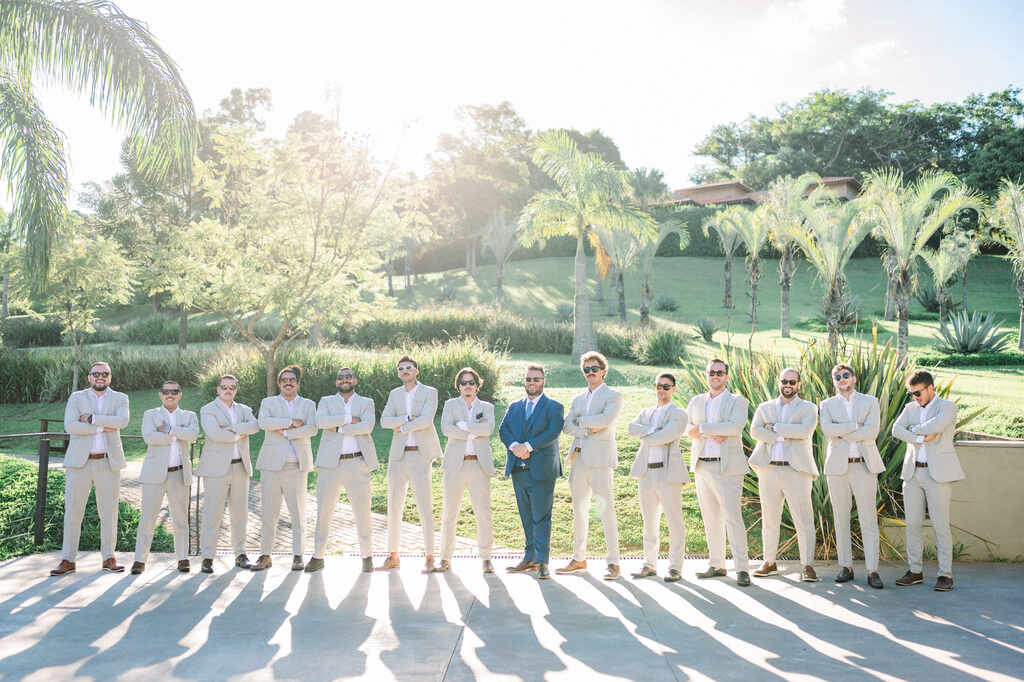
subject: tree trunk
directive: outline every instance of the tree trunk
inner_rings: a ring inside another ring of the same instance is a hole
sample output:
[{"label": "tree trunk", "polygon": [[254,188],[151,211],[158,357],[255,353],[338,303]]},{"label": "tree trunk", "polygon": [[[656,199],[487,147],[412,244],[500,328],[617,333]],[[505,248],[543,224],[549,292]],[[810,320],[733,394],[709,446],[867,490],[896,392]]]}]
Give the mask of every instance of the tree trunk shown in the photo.
[{"label": "tree trunk", "polygon": [[178,358],[180,361],[187,347],[188,325],[188,312],[187,307],[181,304],[179,312],[178,346]]},{"label": "tree trunk", "polygon": [[597,293],[595,297],[595,301],[603,302],[605,300],[604,285],[604,279],[599,276],[597,278]]},{"label": "tree trunk", "polygon": [[752,327],[752,332],[756,331],[757,321],[757,289],[760,276],[760,260],[752,260],[750,264],[750,272],[749,283],[751,291],[750,294],[750,310],[749,315]]},{"label": "tree trunk", "polygon": [[275,395],[276,387],[276,377],[277,373],[276,362],[276,347],[271,347],[262,352],[266,367],[266,387],[267,397]]},{"label": "tree trunk", "polygon": [[640,315],[640,324],[647,327],[650,323],[650,315],[649,313],[652,296],[649,281],[649,273],[645,272],[644,275],[641,290]]},{"label": "tree trunk", "polygon": [[470,251],[470,275],[474,277],[478,274],[477,252],[476,239],[472,238],[469,245]]},{"label": "tree trunk", "polygon": [[6,319],[9,313],[8,309],[9,305],[9,289],[10,275],[7,267],[5,267],[2,279],[2,291],[0,291],[0,319]]},{"label": "tree trunk", "polygon": [[573,360],[577,361],[585,352],[596,349],[596,339],[593,328],[586,278],[587,263],[584,247],[584,234],[585,226],[581,221],[577,229],[577,248],[574,261],[574,317]]},{"label": "tree trunk", "polygon": [[496,260],[496,300],[499,308],[504,308],[503,278],[504,261],[500,258]]},{"label": "tree trunk", "polygon": [[389,298],[394,296],[393,276],[394,272],[394,258],[389,257],[386,262],[386,269],[388,293]]},{"label": "tree trunk", "polygon": [[892,260],[888,254],[884,257],[884,270],[886,274],[886,287],[884,317],[884,321],[892,321],[895,319],[894,314],[895,303],[894,284],[893,276],[890,274],[892,270]]},{"label": "tree trunk", "polygon": [[897,297],[896,304],[898,323],[897,350],[900,364],[903,365],[906,361],[908,350],[909,322],[909,293]]},{"label": "tree trunk", "polygon": [[405,290],[407,291],[411,290],[412,284],[412,271],[411,252],[407,248],[405,255],[404,262]]},{"label": "tree trunk", "polygon": [[465,268],[466,272],[471,274],[472,264],[472,245],[470,239],[466,239],[464,243],[465,257]]},{"label": "tree trunk", "polygon": [[620,270],[617,275],[618,308],[619,318],[621,324],[626,325],[626,307],[624,289],[624,276],[622,271]]},{"label": "tree trunk", "polygon": [[795,258],[793,242],[787,242],[783,249],[779,265],[780,301],[780,327],[781,337],[790,338],[790,299],[791,285],[795,269]]},{"label": "tree trunk", "polygon": [[727,253],[724,263],[724,290],[723,307],[727,309],[732,309],[734,306],[732,294],[732,255]]},{"label": "tree trunk", "polygon": [[939,307],[939,313],[940,329],[944,331],[947,325],[948,311],[949,306],[948,303],[950,298],[946,289],[943,287],[938,290],[937,295]]},{"label": "tree trunk", "polygon": [[841,309],[843,290],[841,281],[830,287],[829,291],[825,299],[825,311],[827,323],[828,335],[828,339],[831,352],[834,358],[838,358],[838,350],[840,330],[839,329],[839,318]]},{"label": "tree trunk", "polygon": [[965,311],[967,310],[967,267],[965,266],[961,273],[961,309]]},{"label": "tree trunk", "polygon": [[618,271],[613,263],[609,268],[607,275],[608,285],[608,300],[607,298],[608,308],[607,315],[610,317],[615,316],[617,311],[617,299],[612,293],[616,291],[617,275]]},{"label": "tree trunk", "polygon": [[1024,351],[1024,275],[1023,275],[1017,279],[1017,288],[1019,300],[1019,305],[1020,311],[1019,318],[1018,341],[1017,349],[1023,351]]},{"label": "tree trunk", "polygon": [[73,349],[73,369],[72,392],[78,390],[79,384],[79,369],[81,361],[81,354],[82,348],[81,337],[72,329],[71,334]]}]

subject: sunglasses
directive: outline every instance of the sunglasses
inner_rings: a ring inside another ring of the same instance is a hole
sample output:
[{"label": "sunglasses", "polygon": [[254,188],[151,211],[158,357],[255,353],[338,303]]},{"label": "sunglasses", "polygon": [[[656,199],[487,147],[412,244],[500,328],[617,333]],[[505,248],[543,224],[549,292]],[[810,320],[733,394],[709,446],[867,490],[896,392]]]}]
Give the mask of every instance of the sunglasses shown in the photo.
[{"label": "sunglasses", "polygon": [[780,379],[780,384],[783,385],[791,385],[795,386],[799,381],[798,379]]},{"label": "sunglasses", "polygon": [[834,375],[834,380],[837,381],[850,378],[853,376],[850,372],[842,372],[842,373]]},{"label": "sunglasses", "polygon": [[235,391],[239,388],[238,387],[237,385],[220,385],[219,388],[220,390],[231,391]]},{"label": "sunglasses", "polygon": [[728,374],[727,370],[708,370],[707,373],[708,376],[725,376]]},{"label": "sunglasses", "polygon": [[477,384],[476,380],[466,380],[462,381],[459,381],[459,386],[476,386]]},{"label": "sunglasses", "polygon": [[284,385],[297,384],[299,381],[293,378],[289,379],[290,378],[279,379],[279,384]]},{"label": "sunglasses", "polygon": [[110,372],[103,371],[105,372],[92,372],[91,371],[90,376],[97,378],[107,378],[110,376]]},{"label": "sunglasses", "polygon": [[533,383],[542,382],[544,379],[544,377],[527,377],[523,380],[527,383]]},{"label": "sunglasses", "polygon": [[910,391],[911,395],[916,398],[916,397],[920,397],[921,394],[925,392],[926,389],[920,389],[922,390]]},{"label": "sunglasses", "polygon": [[171,395],[176,395],[181,393],[181,389],[160,389],[160,394]]},{"label": "sunglasses", "polygon": [[397,369],[399,371],[408,371],[416,368],[412,365],[404,365],[402,366],[398,366]]},{"label": "sunglasses", "polygon": [[666,383],[665,384],[657,383],[653,385],[657,388],[655,389],[668,391],[675,387],[674,385]]},{"label": "sunglasses", "polygon": [[602,369],[600,366],[593,365],[595,366],[586,366],[582,368],[583,373],[586,374],[596,373]]},{"label": "sunglasses", "polygon": [[339,374],[337,377],[338,380],[350,380],[355,378],[355,374]]}]

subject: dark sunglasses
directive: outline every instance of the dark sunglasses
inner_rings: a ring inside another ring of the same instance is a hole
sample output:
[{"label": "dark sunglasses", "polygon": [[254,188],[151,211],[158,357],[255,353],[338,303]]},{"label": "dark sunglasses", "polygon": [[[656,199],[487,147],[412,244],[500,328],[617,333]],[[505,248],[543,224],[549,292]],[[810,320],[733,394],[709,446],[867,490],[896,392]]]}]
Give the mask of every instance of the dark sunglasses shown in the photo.
[{"label": "dark sunglasses", "polygon": [[596,373],[602,369],[600,366],[593,365],[595,366],[586,366],[582,368],[583,373],[586,374]]},{"label": "dark sunglasses", "polygon": [[356,375],[352,374],[339,374],[337,377],[338,380],[343,380],[354,379]]},{"label": "dark sunglasses", "polygon": [[725,376],[728,374],[727,370],[708,370],[707,373],[708,376]]},{"label": "dark sunglasses", "polygon": [[473,386],[477,385],[477,384],[476,380],[467,380],[459,381],[459,386]]},{"label": "dark sunglasses", "polygon": [[110,373],[105,371],[103,372],[92,372],[89,374],[93,377],[100,378],[108,378],[110,375]]},{"label": "dark sunglasses", "polygon": [[853,375],[849,372],[842,372],[842,373],[834,375],[834,380],[837,381],[844,379],[851,378]]},{"label": "dark sunglasses", "polygon": [[525,382],[530,383],[542,382],[544,379],[544,377],[526,377],[524,380]]},{"label": "dark sunglasses", "polygon": [[237,385],[221,385],[219,386],[220,390],[231,391],[235,391],[239,388],[238,387]]},{"label": "dark sunglasses", "polygon": [[799,381],[798,379],[780,379],[780,384],[783,385],[791,385],[795,386]]},{"label": "dark sunglasses", "polygon": [[405,365],[401,366],[398,366],[397,369],[399,371],[406,371],[411,370],[415,368],[413,365]]},{"label": "dark sunglasses", "polygon": [[914,391],[910,391],[910,394],[914,397],[920,397],[921,394],[925,392],[926,389],[922,389],[920,390]]},{"label": "dark sunglasses", "polygon": [[176,395],[181,393],[181,389],[160,389],[159,393],[163,394]]},{"label": "dark sunglasses", "polygon": [[664,391],[670,390],[674,387],[672,384],[664,383],[666,384],[656,383],[655,388],[659,390],[666,390]]}]

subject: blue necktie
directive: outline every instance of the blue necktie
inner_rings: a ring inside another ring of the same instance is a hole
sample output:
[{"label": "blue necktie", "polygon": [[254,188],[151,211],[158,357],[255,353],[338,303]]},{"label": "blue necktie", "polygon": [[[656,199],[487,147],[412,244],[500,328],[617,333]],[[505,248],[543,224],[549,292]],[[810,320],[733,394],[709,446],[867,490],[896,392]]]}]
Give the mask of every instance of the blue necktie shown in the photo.
[{"label": "blue necktie", "polygon": [[526,406],[525,417],[528,422],[532,414],[533,408],[533,402],[528,400]]}]

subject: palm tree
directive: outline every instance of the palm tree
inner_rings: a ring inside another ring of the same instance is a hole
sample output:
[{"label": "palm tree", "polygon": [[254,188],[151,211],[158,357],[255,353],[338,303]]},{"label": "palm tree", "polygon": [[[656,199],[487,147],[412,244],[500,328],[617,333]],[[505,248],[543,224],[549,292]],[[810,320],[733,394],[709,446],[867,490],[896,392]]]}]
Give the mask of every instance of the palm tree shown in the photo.
[{"label": "palm tree", "polygon": [[976,248],[974,240],[963,232],[958,232],[943,239],[938,249],[923,249],[921,253],[922,259],[930,269],[939,305],[939,314],[940,326],[945,329],[952,300],[951,287],[974,254]]},{"label": "palm tree", "polygon": [[596,343],[586,285],[586,260],[584,246],[588,226],[601,225],[613,230],[653,235],[657,228],[654,219],[629,200],[630,187],[627,173],[616,168],[593,153],[581,153],[572,139],[563,131],[550,131],[537,136],[533,162],[552,178],[557,188],[538,192],[528,201],[519,218],[523,244],[528,247],[538,240],[559,235],[572,235],[577,243],[574,265],[574,327],[573,354],[575,358],[596,347]]},{"label": "palm tree", "polygon": [[804,196],[807,189],[812,186],[820,186],[821,178],[817,173],[807,173],[795,178],[788,176],[782,177],[773,182],[767,193],[765,202],[759,207],[765,220],[772,241],[781,254],[779,265],[780,303],[780,332],[782,337],[790,338],[790,293],[792,281],[796,268],[796,257],[794,241],[791,235],[793,228],[798,228],[804,218],[803,214],[804,206],[808,200]]},{"label": "palm tree", "polygon": [[750,291],[750,307],[749,316],[752,327],[752,332],[756,330],[757,322],[757,289],[761,274],[761,252],[767,243],[769,235],[767,224],[760,210],[753,210],[740,206],[734,206],[722,211],[721,220],[730,224],[735,231],[739,241],[743,244],[747,252],[746,261]]},{"label": "palm tree", "polygon": [[913,184],[904,187],[902,173],[894,169],[881,169],[869,173],[866,179],[864,195],[869,197],[876,236],[886,244],[888,272],[898,317],[897,350],[901,362],[905,360],[908,349],[908,313],[910,297],[916,287],[917,261],[929,238],[951,218],[966,209],[983,210],[984,197],[968,188],[953,175],[944,171],[931,171],[921,174]]},{"label": "palm tree", "polygon": [[[646,246],[654,240],[648,232],[641,236],[619,230],[611,230],[602,226],[594,226],[588,237],[597,254],[596,261],[600,274],[612,273],[612,283],[617,294],[617,311],[621,325],[626,325],[626,312],[624,282],[624,271],[631,266]],[[616,309],[610,308],[610,312],[614,314]]]},{"label": "palm tree", "polygon": [[11,183],[16,228],[24,239],[26,259],[33,286],[39,291],[50,270],[50,252],[64,216],[68,192],[67,166],[63,135],[44,114],[33,92],[33,77],[39,72],[72,92],[88,96],[114,123],[126,127],[130,145],[146,176],[155,180],[187,174],[199,139],[192,100],[175,65],[144,24],[124,14],[116,5],[105,0],[0,0],[0,173]]},{"label": "palm tree", "polygon": [[705,237],[709,237],[709,230],[713,229],[717,236],[724,255],[724,284],[723,307],[729,309],[734,307],[732,292],[732,262],[734,253],[739,243],[739,236],[730,222],[722,220],[723,212],[721,211],[705,219],[702,224],[702,230]]},{"label": "palm tree", "polygon": [[483,246],[491,251],[495,255],[496,273],[496,301],[499,308],[504,307],[504,292],[503,288],[504,268],[519,243],[518,225],[510,219],[506,209],[502,207],[495,211],[484,228],[483,237]]},{"label": "palm tree", "polygon": [[650,323],[650,308],[652,297],[652,293],[649,280],[656,253],[663,242],[672,234],[678,234],[679,248],[681,252],[690,245],[690,234],[687,229],[684,221],[670,217],[659,220],[659,231],[654,239],[640,245],[639,260],[642,279],[641,289],[640,322],[644,327]]},{"label": "palm tree", "polygon": [[840,326],[839,322],[845,291],[846,282],[845,269],[857,248],[872,230],[873,225],[867,219],[864,209],[864,200],[856,199],[843,204],[833,201],[820,201],[822,190],[817,190],[803,207],[804,224],[791,223],[787,229],[789,237],[800,247],[809,263],[814,266],[825,287],[824,307],[827,323],[829,345],[834,357],[838,351]]},{"label": "palm tree", "polygon": [[1024,350],[1024,185],[1004,178],[996,203],[989,213],[988,219],[993,228],[989,239],[1005,247],[1008,251],[1007,257],[1013,262],[1020,308],[1017,350]]}]

